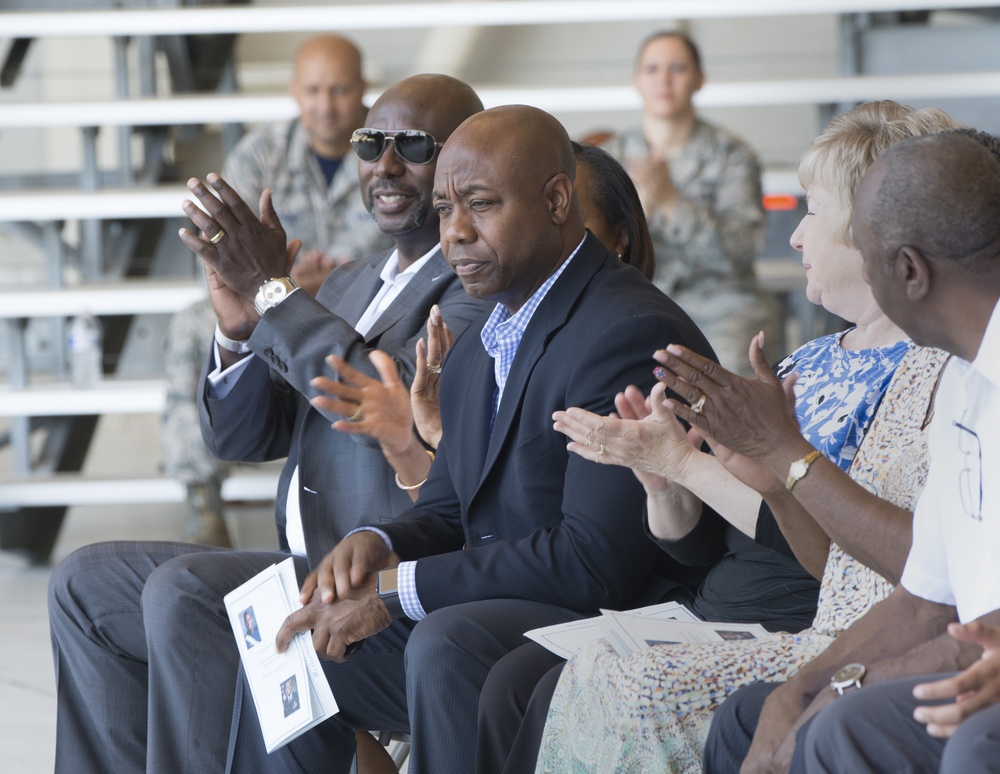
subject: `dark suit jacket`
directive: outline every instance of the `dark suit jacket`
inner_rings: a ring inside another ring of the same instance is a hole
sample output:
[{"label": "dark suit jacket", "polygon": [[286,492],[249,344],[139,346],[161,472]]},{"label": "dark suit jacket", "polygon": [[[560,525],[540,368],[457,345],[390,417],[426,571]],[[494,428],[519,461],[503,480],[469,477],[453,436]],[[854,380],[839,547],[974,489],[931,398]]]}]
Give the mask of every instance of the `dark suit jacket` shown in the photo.
[{"label": "dark suit jacket", "polygon": [[299,465],[299,499],[310,566],[314,565],[345,533],[358,526],[394,516],[411,504],[409,496],[395,486],[393,470],[386,462],[376,442],[366,436],[343,434],[329,428],[336,415],[325,416],[310,406],[307,399],[317,393],[308,383],[318,375],[331,374],[324,358],[336,353],[357,369],[377,378],[368,356],[372,349],[379,348],[392,355],[406,384],[411,381],[415,366],[415,344],[423,333],[431,306],[439,303],[443,317],[453,331],[462,331],[472,319],[488,314],[489,306],[470,299],[439,250],[406,286],[363,339],[353,328],[381,286],[380,274],[389,254],[339,266],[328,276],[315,300],[300,290],[263,316],[249,342],[255,356],[225,399],[209,398],[206,389],[207,362],[200,390],[200,412],[204,439],[210,450],[221,459],[252,462],[288,458],[280,478],[276,502],[276,518],[281,546],[285,549],[285,507],[291,472]]},{"label": "dark suit jacket", "polygon": [[540,601],[580,611],[594,611],[600,607],[622,608],[642,598],[658,549],[643,534],[644,491],[629,469],[592,463],[566,451],[567,438],[553,430],[552,412],[576,405],[604,415],[612,411],[615,393],[634,383],[647,393],[654,385],[652,352],[674,342],[711,357],[711,347],[685,312],[589,234],[583,246],[547,294],[528,325],[511,368],[491,437],[489,425],[495,389],[494,366],[474,326],[455,344],[442,375],[441,405],[444,439],[418,502],[384,529],[403,560],[417,559],[416,579],[418,594],[426,612],[457,603],[494,598],[514,598]]}]

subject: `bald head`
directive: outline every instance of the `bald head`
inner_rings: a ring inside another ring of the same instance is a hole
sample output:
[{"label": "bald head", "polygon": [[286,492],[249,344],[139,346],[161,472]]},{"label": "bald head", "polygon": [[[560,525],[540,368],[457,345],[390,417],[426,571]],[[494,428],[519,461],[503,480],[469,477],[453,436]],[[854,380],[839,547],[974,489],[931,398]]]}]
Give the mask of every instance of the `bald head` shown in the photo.
[{"label": "bald head", "polygon": [[359,163],[358,169],[363,199],[382,231],[394,238],[398,252],[400,266],[404,268],[431,249],[439,241],[438,218],[431,206],[433,182],[437,161],[435,144],[428,161],[410,156],[411,162],[400,152],[395,139],[397,132],[415,131],[429,134],[437,144],[443,143],[462,122],[483,108],[481,101],[468,85],[450,76],[431,74],[410,77],[386,89],[374,103],[366,118],[366,127],[383,134],[375,159],[370,152]]},{"label": "bald head", "polygon": [[575,156],[570,139],[564,127],[551,115],[534,107],[519,105],[511,105],[493,108],[466,122],[461,128],[461,142],[476,146],[481,153],[504,159],[504,163],[525,176],[545,180],[556,174],[566,174],[572,181],[575,177]]},{"label": "bald head", "polygon": [[[429,132],[440,142],[447,140],[455,129],[471,116],[483,110],[482,102],[473,89],[465,83],[450,76],[438,74],[420,74],[405,79],[387,88],[372,107],[371,114],[377,118],[386,112],[406,113],[408,128],[418,128]],[[375,127],[379,122],[373,119],[370,124]],[[386,128],[378,124],[377,128]]]},{"label": "bald head", "polygon": [[929,259],[952,261],[974,272],[1000,266],[1000,165],[982,144],[968,137],[949,132],[910,139],[890,147],[875,163],[859,188],[858,201],[864,203],[863,211],[855,221],[855,228],[868,227],[867,247],[883,256],[889,256],[908,244],[918,249]]},{"label": "bald head", "polygon": [[361,53],[352,42],[339,36],[325,35],[307,40],[300,47],[295,58],[293,78],[289,88],[299,107],[299,119],[308,136],[310,145],[319,156],[332,159],[342,157],[348,150],[351,133],[363,124],[365,113],[363,98],[365,87],[362,75]]},{"label": "bald head", "polygon": [[573,192],[575,157],[569,136],[558,121],[541,110],[526,106],[505,106],[486,110],[470,118],[457,128],[441,152],[434,184],[435,205],[441,216],[442,250],[471,297],[497,301],[514,313],[566,259],[584,236],[582,215]]},{"label": "bald head", "polygon": [[329,64],[334,63],[345,75],[350,76],[359,81],[362,81],[362,56],[360,51],[354,43],[346,38],[335,35],[324,35],[311,38],[303,42],[297,50],[294,63],[294,77],[297,79],[304,68],[310,67],[314,62],[319,61]]},{"label": "bald head", "polygon": [[950,132],[908,139],[889,148],[873,163],[858,187],[852,221],[853,241],[862,254],[865,276],[882,311],[920,345],[938,347],[970,361],[976,356],[987,324],[1000,296],[1000,165],[983,145],[968,137]]}]

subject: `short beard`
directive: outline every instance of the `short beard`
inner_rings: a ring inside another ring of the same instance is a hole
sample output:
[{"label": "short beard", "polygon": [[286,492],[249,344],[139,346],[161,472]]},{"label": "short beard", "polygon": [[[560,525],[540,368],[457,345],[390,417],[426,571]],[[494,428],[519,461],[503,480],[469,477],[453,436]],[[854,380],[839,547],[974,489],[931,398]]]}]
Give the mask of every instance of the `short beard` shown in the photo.
[{"label": "short beard", "polygon": [[[430,204],[429,197],[423,196],[418,196],[412,212],[412,222],[409,229],[405,233],[420,229],[426,222],[430,209]],[[366,208],[370,216],[381,231],[381,226],[378,221],[378,217],[375,210],[375,200],[376,193],[370,192],[366,204]]]}]

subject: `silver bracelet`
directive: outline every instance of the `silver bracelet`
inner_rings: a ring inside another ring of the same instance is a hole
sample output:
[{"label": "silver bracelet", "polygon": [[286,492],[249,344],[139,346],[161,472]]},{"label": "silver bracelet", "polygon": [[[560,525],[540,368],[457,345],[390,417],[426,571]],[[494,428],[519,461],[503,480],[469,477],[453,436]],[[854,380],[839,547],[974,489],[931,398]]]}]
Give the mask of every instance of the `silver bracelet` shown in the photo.
[{"label": "silver bracelet", "polygon": [[215,341],[221,348],[234,353],[241,354],[247,354],[252,351],[249,346],[248,340],[237,340],[231,339],[222,334],[220,326],[217,324],[215,331]]},{"label": "silver bracelet", "polygon": [[[395,482],[398,488],[404,491],[412,491],[420,488],[426,483],[427,477],[417,484],[409,486],[403,484],[400,480],[398,472],[395,475]],[[426,453],[429,455],[432,462],[435,458],[435,454],[432,450],[425,449]]]}]

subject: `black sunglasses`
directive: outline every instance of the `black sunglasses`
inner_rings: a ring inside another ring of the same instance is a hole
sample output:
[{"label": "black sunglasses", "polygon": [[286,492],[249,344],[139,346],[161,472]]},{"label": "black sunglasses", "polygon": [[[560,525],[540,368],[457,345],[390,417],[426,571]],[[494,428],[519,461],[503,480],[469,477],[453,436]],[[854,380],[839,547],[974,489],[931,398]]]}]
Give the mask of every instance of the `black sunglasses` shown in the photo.
[{"label": "black sunglasses", "polygon": [[351,138],[351,145],[358,158],[366,162],[374,162],[381,157],[389,141],[395,142],[395,152],[406,162],[422,166],[432,161],[436,152],[444,143],[437,143],[432,135],[420,130],[408,130],[388,131],[369,128],[356,129]]}]

